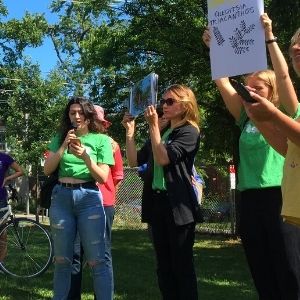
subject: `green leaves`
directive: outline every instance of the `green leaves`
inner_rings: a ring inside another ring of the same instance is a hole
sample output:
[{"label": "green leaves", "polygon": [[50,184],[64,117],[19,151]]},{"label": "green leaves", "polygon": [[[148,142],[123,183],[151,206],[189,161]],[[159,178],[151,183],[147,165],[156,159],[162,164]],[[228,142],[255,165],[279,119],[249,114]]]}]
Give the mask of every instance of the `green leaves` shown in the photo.
[{"label": "green leaves", "polygon": [[[203,43],[201,37],[207,22],[206,0],[158,0],[104,1],[90,0],[67,2],[56,0],[51,3],[52,13],[58,14],[56,24],[48,24],[44,15],[26,13],[21,20],[0,21],[0,50],[2,61],[0,76],[15,78],[21,80],[8,82],[0,79],[0,86],[6,89],[12,89],[14,93],[8,93],[1,96],[8,101],[8,105],[0,107],[1,116],[5,120],[12,149],[18,152],[24,161],[36,160],[39,152],[45,145],[57,125],[59,113],[66,100],[67,95],[74,94],[90,96],[91,100],[103,106],[113,124],[110,129],[110,134],[124,146],[124,132],[120,124],[122,116],[122,104],[129,96],[129,89],[132,82],[136,82],[152,71],[159,75],[159,94],[171,83],[182,83],[188,85],[195,91],[201,113],[201,132],[202,136],[201,147],[197,159],[198,164],[216,164],[225,167],[232,152],[232,130],[235,125],[227,112],[211,78],[210,70],[209,51]],[[274,31],[279,38],[280,45],[287,57],[287,50],[290,38],[299,25],[300,14],[299,3],[292,0],[283,1],[275,0],[265,1],[266,10],[273,21]],[[23,57],[25,47],[36,47],[42,44],[45,35],[52,39],[60,66],[46,78],[42,78],[38,66],[33,65]],[[141,144],[147,135],[147,129],[141,117],[138,141]],[[29,113],[28,131],[26,136],[24,131],[25,113]],[[7,11],[0,0],[0,17],[6,15]]]}]

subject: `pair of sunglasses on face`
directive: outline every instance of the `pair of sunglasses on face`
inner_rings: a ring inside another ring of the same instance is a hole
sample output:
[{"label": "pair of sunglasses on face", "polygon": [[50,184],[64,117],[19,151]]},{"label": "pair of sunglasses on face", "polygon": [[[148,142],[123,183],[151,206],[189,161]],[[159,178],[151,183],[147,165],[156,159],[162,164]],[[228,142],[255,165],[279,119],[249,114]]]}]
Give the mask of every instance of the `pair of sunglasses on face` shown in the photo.
[{"label": "pair of sunglasses on face", "polygon": [[167,106],[171,106],[176,102],[178,101],[172,98],[168,98],[166,99],[162,99],[160,100],[160,104],[162,107],[165,103]]}]

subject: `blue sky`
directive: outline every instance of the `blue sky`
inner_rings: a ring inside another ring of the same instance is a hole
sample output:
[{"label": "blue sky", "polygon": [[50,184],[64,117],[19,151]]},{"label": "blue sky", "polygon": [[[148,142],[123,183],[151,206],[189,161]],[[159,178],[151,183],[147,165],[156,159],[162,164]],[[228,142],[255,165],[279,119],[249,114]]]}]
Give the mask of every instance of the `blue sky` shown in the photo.
[{"label": "blue sky", "polygon": [[[9,12],[8,19],[14,18],[21,19],[24,15],[26,11],[33,13],[45,13],[46,18],[50,23],[54,23],[57,19],[56,16],[50,13],[49,6],[52,0],[3,0],[4,4],[8,9]],[[36,48],[26,50],[26,55],[30,56],[33,62],[39,64],[42,72],[43,77],[46,77],[47,73],[55,66],[56,62],[56,55],[51,41],[48,37],[44,42],[43,46]]]}]

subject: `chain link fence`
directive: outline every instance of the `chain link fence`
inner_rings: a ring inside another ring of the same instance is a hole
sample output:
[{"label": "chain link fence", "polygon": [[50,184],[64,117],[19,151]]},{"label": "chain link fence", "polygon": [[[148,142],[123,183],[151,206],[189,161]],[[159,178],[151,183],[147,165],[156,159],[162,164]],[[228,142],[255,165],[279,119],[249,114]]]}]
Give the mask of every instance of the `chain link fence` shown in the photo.
[{"label": "chain link fence", "polygon": [[[141,203],[143,182],[138,175],[138,168],[124,168],[124,180],[122,181],[117,194],[117,200],[114,226],[132,228],[147,228],[146,224],[141,223]],[[210,191],[204,188],[204,198],[202,206],[204,221],[203,223],[197,225],[196,229],[198,232],[216,234],[235,234],[236,230],[236,225],[235,202],[234,191],[228,192],[224,198],[224,196],[212,195]]]},{"label": "chain link fence", "polygon": [[141,202],[142,196],[143,182],[138,174],[138,168],[124,168],[124,178],[119,187],[116,197],[117,200],[115,210],[116,210],[114,222],[114,226],[128,227],[133,228],[146,228],[146,224],[141,223]]}]

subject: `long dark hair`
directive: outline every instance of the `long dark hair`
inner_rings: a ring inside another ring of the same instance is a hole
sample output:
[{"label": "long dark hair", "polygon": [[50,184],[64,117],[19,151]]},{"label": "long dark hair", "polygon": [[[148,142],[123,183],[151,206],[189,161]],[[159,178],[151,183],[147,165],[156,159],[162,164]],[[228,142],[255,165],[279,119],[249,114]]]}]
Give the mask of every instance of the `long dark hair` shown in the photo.
[{"label": "long dark hair", "polygon": [[61,136],[61,144],[62,144],[69,130],[73,128],[73,125],[69,117],[69,113],[71,105],[75,104],[79,104],[81,106],[85,119],[85,120],[89,120],[88,127],[89,132],[99,132],[99,126],[97,122],[97,117],[96,112],[93,105],[87,98],[79,96],[74,96],[70,98],[68,103],[63,113],[60,126],[58,131]]}]

